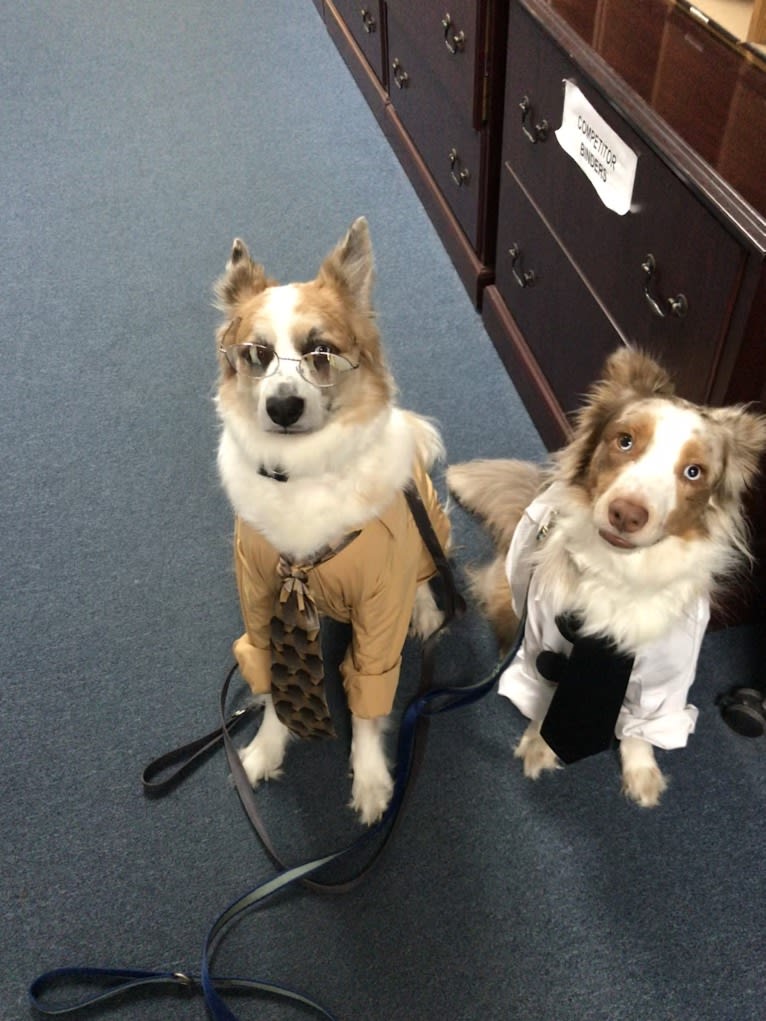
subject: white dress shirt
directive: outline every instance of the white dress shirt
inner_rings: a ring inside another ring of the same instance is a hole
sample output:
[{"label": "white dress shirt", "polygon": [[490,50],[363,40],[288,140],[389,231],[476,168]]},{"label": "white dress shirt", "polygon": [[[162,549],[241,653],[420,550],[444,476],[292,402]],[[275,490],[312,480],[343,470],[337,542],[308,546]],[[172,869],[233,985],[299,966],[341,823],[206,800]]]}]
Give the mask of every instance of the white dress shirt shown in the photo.
[{"label": "white dress shirt", "polygon": [[[709,600],[699,597],[685,608],[670,630],[656,640],[646,643],[635,650],[634,665],[615,728],[615,736],[620,739],[630,736],[639,737],[659,748],[670,749],[685,746],[696,725],[698,709],[687,702],[687,696],[694,679],[700,648],[709,618]],[[506,573],[511,587],[514,611],[520,617],[525,597],[527,601],[527,617],[523,643],[512,663],[500,678],[498,692],[513,702],[526,717],[539,722],[544,718],[556,686],[541,676],[536,668],[537,655],[544,650],[569,654],[572,646],[560,633],[552,613],[548,612],[540,597],[530,559],[535,550],[540,531],[551,525],[555,511],[555,485],[532,502],[527,508],[514,534],[506,561]]]}]

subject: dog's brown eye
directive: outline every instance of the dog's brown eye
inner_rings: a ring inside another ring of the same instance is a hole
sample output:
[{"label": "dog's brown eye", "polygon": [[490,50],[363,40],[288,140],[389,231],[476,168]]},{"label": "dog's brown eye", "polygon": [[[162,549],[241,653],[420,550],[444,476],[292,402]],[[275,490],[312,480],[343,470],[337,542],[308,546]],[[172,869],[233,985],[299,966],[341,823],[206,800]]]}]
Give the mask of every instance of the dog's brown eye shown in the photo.
[{"label": "dog's brown eye", "polygon": [[622,433],[617,438],[617,445],[621,451],[629,451],[633,445],[633,439],[631,435],[627,433]]},{"label": "dog's brown eye", "polygon": [[702,467],[697,464],[689,464],[683,469],[683,474],[686,479],[690,481],[696,481],[702,477],[703,471]]},{"label": "dog's brown eye", "polygon": [[259,344],[243,345],[242,357],[249,369],[256,373],[264,373],[274,358],[274,351],[269,347]]}]

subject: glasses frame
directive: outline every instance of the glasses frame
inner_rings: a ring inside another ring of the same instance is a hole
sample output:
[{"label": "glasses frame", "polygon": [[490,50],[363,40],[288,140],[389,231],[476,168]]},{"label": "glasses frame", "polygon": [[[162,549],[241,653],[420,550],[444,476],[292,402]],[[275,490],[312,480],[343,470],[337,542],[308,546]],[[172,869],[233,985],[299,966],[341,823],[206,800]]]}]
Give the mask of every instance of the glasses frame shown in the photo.
[{"label": "glasses frame", "polygon": [[243,349],[264,348],[271,352],[273,357],[264,371],[259,375],[245,370],[244,375],[257,380],[266,378],[276,374],[281,362],[297,363],[298,373],[304,381],[319,389],[328,389],[337,385],[340,380],[326,383],[320,383],[308,377],[302,370],[306,360],[314,355],[328,355],[335,359],[340,359],[347,367],[339,370],[341,377],[348,372],[358,369],[360,364],[353,364],[345,356],[329,351],[310,351],[298,358],[290,358],[278,355],[274,349],[265,345],[254,342],[245,342],[226,346],[220,344],[218,350],[225,357],[228,364],[235,373],[239,374],[240,370],[232,361],[230,354],[239,354]]}]

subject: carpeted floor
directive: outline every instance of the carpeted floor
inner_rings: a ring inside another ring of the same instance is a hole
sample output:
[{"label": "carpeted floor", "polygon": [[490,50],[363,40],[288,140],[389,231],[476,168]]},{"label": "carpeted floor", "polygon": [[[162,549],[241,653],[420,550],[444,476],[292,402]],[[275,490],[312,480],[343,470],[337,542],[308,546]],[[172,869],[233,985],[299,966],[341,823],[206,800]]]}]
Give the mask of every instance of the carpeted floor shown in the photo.
[{"label": "carpeted floor", "polygon": [[[441,421],[451,460],[480,456],[544,457],[543,447],[429,222],[309,0],[237,0],[233,3],[3,0],[0,4],[0,195],[3,248],[0,271],[2,497],[0,501],[2,848],[3,928],[0,1021],[28,1018],[26,986],[41,970],[73,964],[197,971],[204,932],[221,908],[274,871],[251,835],[219,755],[162,802],[144,798],[138,777],[151,757],[215,724],[217,693],[240,622],[230,558],[231,516],[216,479],[212,286],[238,234],[280,279],[307,278],[356,215],[368,216],[377,253],[379,318],[404,403]],[[292,892],[235,925],[216,954],[215,970],[284,982],[308,991],[343,1021],[755,1021],[763,1016],[766,987],[763,934],[766,744],[736,737],[717,716],[714,695],[760,670],[749,631],[734,628],[707,637],[694,695],[701,719],[687,751],[660,756],[672,782],[660,809],[643,813],[620,797],[617,760],[605,754],[531,784],[510,756],[524,722],[496,696],[432,724],[424,766],[401,827],[380,866],[357,892],[335,900]],[[346,747],[332,746],[293,748],[285,778],[258,794],[285,857],[296,863],[359,832],[347,808]],[[484,676],[495,660],[487,628],[473,613],[444,639],[439,666],[445,683]],[[202,1001],[174,993],[91,1011],[90,1018],[171,1019],[204,1017]],[[459,565],[488,549],[475,524],[454,509]],[[243,1020],[307,1015],[268,1000],[234,1004]],[[418,648],[408,646],[400,705],[417,686]]]}]

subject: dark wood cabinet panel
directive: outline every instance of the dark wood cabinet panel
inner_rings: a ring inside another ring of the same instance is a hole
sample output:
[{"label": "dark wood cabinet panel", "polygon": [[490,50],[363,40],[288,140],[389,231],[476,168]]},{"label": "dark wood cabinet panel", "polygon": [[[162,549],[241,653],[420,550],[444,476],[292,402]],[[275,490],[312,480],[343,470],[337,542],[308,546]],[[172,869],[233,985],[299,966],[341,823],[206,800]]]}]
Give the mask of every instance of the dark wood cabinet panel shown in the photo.
[{"label": "dark wood cabinet panel", "polygon": [[644,100],[651,101],[667,16],[672,8],[672,0],[604,0],[598,5],[599,15],[593,39],[594,49],[601,54],[609,65],[613,67]]},{"label": "dark wood cabinet panel", "polygon": [[[482,174],[483,140],[482,132],[475,129],[473,119],[474,70],[471,61],[462,62],[465,53],[452,55],[436,33],[422,37],[423,8],[416,17],[400,19],[393,7],[388,13],[389,76],[390,80],[389,94],[396,113],[422,157],[435,182],[473,246],[479,247],[479,206]],[[435,75],[432,69],[435,62],[455,71],[454,75]],[[457,93],[451,93],[444,82],[452,77]]]},{"label": "dark wood cabinet panel", "polygon": [[551,4],[585,41],[592,43],[595,37],[599,12],[599,5],[598,0],[550,0]]},{"label": "dark wood cabinet panel", "polygon": [[703,158],[714,166],[717,160],[741,63],[741,57],[725,42],[706,30],[705,26],[694,22],[681,11],[673,10],[666,21],[651,102],[657,113],[684,137]]},{"label": "dark wood cabinet panel", "polygon": [[465,286],[477,306],[493,272],[501,126],[508,0],[458,0],[447,5],[440,0],[374,0],[381,15],[382,70],[378,65],[375,32],[365,32],[370,20],[359,13],[369,6],[355,0],[326,0],[324,10],[328,30],[348,65],[439,232]]},{"label": "dark wood cabinet panel", "polygon": [[607,355],[619,345],[621,338],[558,241],[552,234],[511,171],[507,168],[501,180],[496,275],[496,286],[563,411],[568,414],[580,405],[583,394],[600,371]]},{"label": "dark wood cabinet panel", "polygon": [[766,211],[766,73],[749,63],[741,67],[730,107],[717,162],[717,166],[724,178],[728,181],[757,209]]},{"label": "dark wood cabinet panel", "polygon": [[[481,112],[476,106],[483,66],[482,7],[471,0],[459,0],[449,3],[427,2],[413,3],[409,0],[388,0],[388,22],[395,25],[394,39],[389,48],[389,63],[401,56],[398,52],[399,41],[405,38],[411,51],[416,53],[415,61],[420,75],[438,81],[454,107],[472,119],[475,128],[480,129],[482,125]],[[396,106],[397,94],[392,92],[392,100]]]},{"label": "dark wood cabinet panel", "polygon": [[382,0],[332,0],[333,6],[351,34],[382,86],[386,87],[385,42],[386,20]]}]

